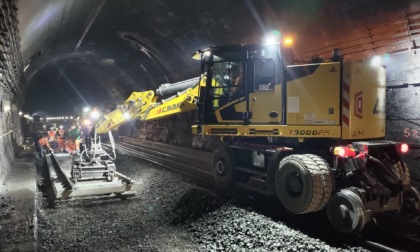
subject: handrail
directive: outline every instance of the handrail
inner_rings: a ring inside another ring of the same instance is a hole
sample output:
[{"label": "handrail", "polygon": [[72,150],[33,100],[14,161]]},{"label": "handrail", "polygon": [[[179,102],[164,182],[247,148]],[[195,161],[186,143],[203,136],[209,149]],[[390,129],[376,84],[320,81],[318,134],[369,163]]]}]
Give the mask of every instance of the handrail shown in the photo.
[{"label": "handrail", "polygon": [[7,135],[14,132],[14,130],[10,130],[9,132],[5,133],[4,134],[0,136],[0,138],[2,138]]},{"label": "handrail", "polygon": [[0,136],[0,139],[9,134],[14,132],[16,129],[21,128],[21,126],[19,126],[15,128],[10,130],[9,131],[5,133]]}]

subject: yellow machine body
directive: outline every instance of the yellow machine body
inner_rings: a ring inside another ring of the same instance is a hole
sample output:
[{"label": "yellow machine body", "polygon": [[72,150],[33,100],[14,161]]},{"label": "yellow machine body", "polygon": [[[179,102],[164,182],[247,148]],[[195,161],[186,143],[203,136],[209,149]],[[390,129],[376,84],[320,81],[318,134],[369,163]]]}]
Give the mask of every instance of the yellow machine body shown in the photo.
[{"label": "yellow machine body", "polygon": [[120,106],[109,114],[105,115],[101,121],[96,126],[97,133],[105,133],[123,124],[132,119],[136,119],[142,121],[146,121],[168,117],[175,114],[191,111],[196,109],[196,104],[200,86],[205,85],[206,81],[205,76],[199,81],[195,82],[192,86],[166,99],[163,99],[155,94],[155,92],[151,90],[142,92],[133,92],[127,100]]},{"label": "yellow machine body", "polygon": [[[348,140],[365,139],[377,139],[385,136],[385,70],[381,67],[374,67],[362,62],[328,63],[289,66],[286,68],[287,76],[285,86],[280,82],[271,90],[249,92],[247,96],[232,101],[214,110],[216,121],[193,126],[193,132],[208,135],[231,136],[248,136],[314,138],[335,138]],[[249,91],[255,83],[248,82],[247,87]],[[250,115],[247,122],[243,119],[248,113]],[[223,113],[228,110],[232,113]]]},{"label": "yellow machine body", "polygon": [[[362,62],[337,62],[284,66],[276,61],[276,50],[272,48],[252,49],[253,59],[230,61],[220,57],[220,66],[214,63],[212,76],[206,72],[192,85],[166,99],[156,95],[154,91],[135,92],[119,107],[107,115],[97,125],[97,133],[103,133],[117,127],[130,119],[144,121],[164,118],[172,115],[198,109],[201,123],[191,127],[194,134],[225,136],[264,137],[320,138],[352,140],[375,139],[385,136],[385,70],[381,67],[374,67]],[[228,75],[223,68],[234,64],[247,65],[244,72],[245,80],[241,87],[245,91],[242,96],[223,100],[223,96],[233,87],[226,81]],[[265,78],[258,82],[259,73]],[[257,69],[258,64],[264,67]],[[259,59],[258,54],[264,55]]]},{"label": "yellow machine body", "polygon": [[[385,136],[385,120],[386,76],[384,67],[373,67],[368,64],[359,62],[352,62],[348,63],[344,63],[343,72],[342,111],[342,139],[357,139],[380,138]],[[346,101],[347,97],[349,105],[346,108]]]}]

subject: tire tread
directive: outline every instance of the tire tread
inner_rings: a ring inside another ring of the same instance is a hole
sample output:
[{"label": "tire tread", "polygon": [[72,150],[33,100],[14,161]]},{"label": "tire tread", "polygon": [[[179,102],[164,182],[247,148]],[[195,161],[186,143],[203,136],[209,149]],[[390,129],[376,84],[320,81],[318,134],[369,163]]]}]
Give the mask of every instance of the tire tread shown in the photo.
[{"label": "tire tread", "polygon": [[295,154],[285,157],[280,163],[280,165],[285,162],[289,160],[299,163],[305,167],[309,174],[311,179],[312,193],[311,197],[305,209],[298,213],[306,213],[315,212],[320,210],[324,208],[328,202],[331,196],[333,188],[333,177],[330,169],[328,163],[324,159],[319,156],[312,154]]}]

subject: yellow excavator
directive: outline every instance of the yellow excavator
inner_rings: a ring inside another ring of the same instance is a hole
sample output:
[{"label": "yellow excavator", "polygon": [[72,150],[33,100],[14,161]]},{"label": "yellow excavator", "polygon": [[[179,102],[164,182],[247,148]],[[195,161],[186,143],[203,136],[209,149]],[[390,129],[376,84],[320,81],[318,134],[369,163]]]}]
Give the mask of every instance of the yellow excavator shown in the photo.
[{"label": "yellow excavator", "polygon": [[179,113],[197,110],[197,122],[192,128],[193,133],[208,136],[219,136],[224,142],[214,150],[213,170],[216,183],[223,188],[257,177],[265,183],[267,193],[277,196],[287,210],[296,214],[315,212],[325,209],[331,224],[340,232],[347,234],[359,232],[378,216],[389,214],[407,217],[418,218],[420,209],[420,194],[410,183],[410,171],[400,156],[409,150],[407,144],[383,140],[385,133],[385,103],[386,81],[384,67],[372,66],[366,62],[343,62],[337,53],[331,62],[299,65],[289,65],[290,60],[282,44],[255,45],[214,47],[197,51],[192,57],[201,61],[201,76],[175,84],[165,84],[155,91],[135,92],[118,108],[105,116],[96,126],[97,133],[105,133],[132,119],[143,121],[156,120]]}]

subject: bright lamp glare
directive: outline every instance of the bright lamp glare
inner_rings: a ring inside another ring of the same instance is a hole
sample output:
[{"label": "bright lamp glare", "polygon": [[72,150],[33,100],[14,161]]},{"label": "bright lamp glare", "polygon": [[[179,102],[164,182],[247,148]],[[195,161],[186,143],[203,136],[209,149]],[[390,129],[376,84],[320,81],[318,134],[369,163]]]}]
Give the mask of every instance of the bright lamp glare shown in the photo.
[{"label": "bright lamp glare", "polygon": [[88,107],[84,107],[83,112],[84,112],[86,113],[90,111],[90,108]]},{"label": "bright lamp glare", "polygon": [[277,42],[276,39],[276,37],[272,35],[268,35],[270,36],[267,36],[265,40],[266,44],[273,44]]},{"label": "bright lamp glare", "polygon": [[405,144],[401,144],[400,149],[402,153],[407,153],[409,149],[409,148],[408,144],[404,143]]},{"label": "bright lamp glare", "polygon": [[124,119],[129,120],[130,118],[131,117],[129,112],[125,112],[123,115]]},{"label": "bright lamp glare", "polygon": [[265,37],[264,42],[265,43],[271,45],[271,44],[275,44],[281,41],[281,32],[278,30],[271,30],[270,32],[269,30]]},{"label": "bright lamp glare", "polygon": [[376,55],[377,56],[372,57],[370,61],[370,65],[376,67],[380,66],[382,62],[382,60],[380,56]]},{"label": "bright lamp glare", "polygon": [[97,119],[98,119],[100,115],[98,111],[93,111],[91,114],[92,118]]},{"label": "bright lamp glare", "polygon": [[88,126],[92,125],[91,124],[91,121],[87,119],[86,118],[83,122],[83,125]]},{"label": "bright lamp glare", "polygon": [[286,37],[283,42],[285,46],[289,47],[293,45],[294,41],[292,37]]}]

